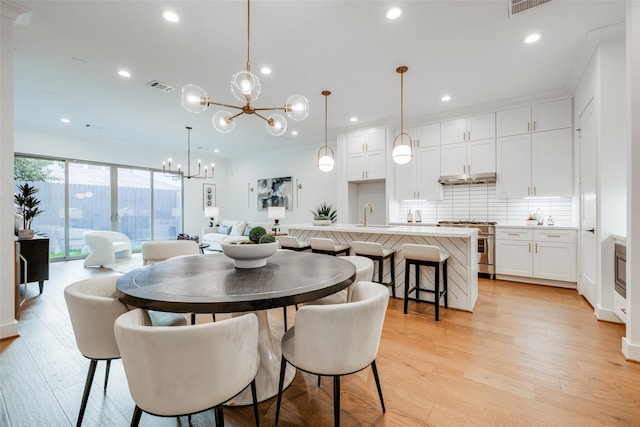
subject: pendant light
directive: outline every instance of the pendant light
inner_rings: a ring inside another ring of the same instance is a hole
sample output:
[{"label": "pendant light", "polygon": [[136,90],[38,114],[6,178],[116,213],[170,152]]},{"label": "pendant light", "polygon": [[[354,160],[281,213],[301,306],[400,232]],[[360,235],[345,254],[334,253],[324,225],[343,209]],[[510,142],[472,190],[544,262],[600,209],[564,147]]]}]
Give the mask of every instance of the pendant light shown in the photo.
[{"label": "pendant light", "polygon": [[[400,125],[400,133],[394,138],[392,149],[392,158],[395,163],[400,164],[406,164],[413,158],[412,149],[413,142],[410,135],[404,132],[403,121],[403,77],[405,72],[408,71],[408,67],[404,66],[399,66],[396,70],[401,76],[401,93],[400,102],[401,106]],[[405,145],[405,136],[407,140]]]},{"label": "pendant light", "polygon": [[335,163],[335,157],[334,152],[332,148],[328,146],[327,139],[327,127],[328,97],[331,93],[330,91],[326,90],[321,92],[325,99],[325,143],[318,151],[318,166],[321,171],[326,172],[333,170]]}]

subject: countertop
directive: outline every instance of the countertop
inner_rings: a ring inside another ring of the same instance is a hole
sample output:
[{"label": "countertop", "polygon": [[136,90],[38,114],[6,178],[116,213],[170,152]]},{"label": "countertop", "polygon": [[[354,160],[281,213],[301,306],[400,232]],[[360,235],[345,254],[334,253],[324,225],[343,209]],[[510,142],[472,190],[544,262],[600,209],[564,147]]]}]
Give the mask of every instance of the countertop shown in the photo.
[{"label": "countertop", "polygon": [[389,234],[435,236],[441,237],[462,238],[467,238],[477,234],[478,230],[475,228],[465,228],[428,226],[394,225],[371,225],[367,227],[357,224],[334,224],[326,226],[318,226],[311,224],[299,224],[295,225],[287,225],[286,229],[309,230],[315,231],[336,232],[363,233],[374,234]]},{"label": "countertop", "polygon": [[578,226],[559,226],[537,225],[529,226],[525,224],[521,225],[515,225],[511,224],[507,225],[498,224],[494,227],[499,228],[514,228],[523,229],[541,230],[539,229],[548,230],[554,230],[552,229],[561,230],[578,230]]}]

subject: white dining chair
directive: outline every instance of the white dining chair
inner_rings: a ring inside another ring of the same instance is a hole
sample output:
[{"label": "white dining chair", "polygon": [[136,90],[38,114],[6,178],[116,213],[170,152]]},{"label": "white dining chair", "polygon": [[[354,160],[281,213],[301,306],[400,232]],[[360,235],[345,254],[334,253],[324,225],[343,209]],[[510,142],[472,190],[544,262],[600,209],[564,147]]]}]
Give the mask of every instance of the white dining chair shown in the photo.
[{"label": "white dining chair", "polygon": [[[356,275],[354,280],[354,284],[361,281],[372,281],[375,266],[373,261],[367,257],[357,256],[342,256],[340,259],[350,262],[356,267]],[[307,302],[305,302],[305,305],[319,305],[345,303],[350,301],[352,285],[347,288],[328,296]]]},{"label": "white dining chair", "polygon": [[378,350],[389,297],[387,288],[383,285],[373,282],[358,282],[353,286],[351,302],[343,304],[321,305],[306,305],[300,308],[296,317],[296,324],[284,334],[281,343],[282,353],[275,421],[277,425],[279,417],[286,366],[287,362],[300,370],[318,375],[333,377],[334,413],[334,425],[340,426],[340,377],[357,372],[371,365],[383,412],[385,407],[375,360]]},{"label": "white dining chair", "polygon": [[260,362],[258,354],[258,319],[251,313],[217,322],[186,326],[168,327],[153,327],[145,310],[136,309],[122,315],[116,320],[114,329],[131,395],[135,403],[131,426],[138,426],[143,412],[163,417],[189,415],[215,408],[216,426],[224,426],[224,421],[222,404],[250,386],[252,392],[255,421],[259,424],[255,378]]}]

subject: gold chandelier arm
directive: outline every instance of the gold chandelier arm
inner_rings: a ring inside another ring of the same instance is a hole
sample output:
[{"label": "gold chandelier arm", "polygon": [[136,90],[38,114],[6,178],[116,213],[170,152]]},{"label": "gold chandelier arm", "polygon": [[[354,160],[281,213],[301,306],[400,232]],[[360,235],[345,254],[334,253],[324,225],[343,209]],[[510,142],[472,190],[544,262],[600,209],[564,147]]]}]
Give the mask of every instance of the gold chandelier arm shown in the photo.
[{"label": "gold chandelier arm", "polygon": [[214,105],[226,107],[236,109],[241,110],[244,108],[232,105],[221,103],[211,101],[207,101],[207,105]]},{"label": "gold chandelier arm", "polygon": [[265,111],[280,110],[285,111],[287,110],[286,107],[264,107],[260,108],[254,108],[254,111]]},{"label": "gold chandelier arm", "polygon": [[[267,122],[271,121],[270,120],[266,118],[260,114],[259,114],[254,111],[254,114],[262,119]],[[263,110],[265,109],[260,109]]]},{"label": "gold chandelier arm", "polygon": [[245,114],[244,111],[242,111],[232,116],[227,119],[228,121],[232,121],[233,120],[241,115]]}]

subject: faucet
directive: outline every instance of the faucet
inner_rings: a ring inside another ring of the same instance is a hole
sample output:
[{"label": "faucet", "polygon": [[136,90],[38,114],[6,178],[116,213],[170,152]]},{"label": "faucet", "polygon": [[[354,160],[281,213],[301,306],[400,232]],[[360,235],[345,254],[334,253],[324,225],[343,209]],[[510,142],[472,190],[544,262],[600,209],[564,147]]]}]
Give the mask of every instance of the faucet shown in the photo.
[{"label": "faucet", "polygon": [[369,202],[364,205],[364,226],[367,227],[367,208],[369,208],[371,214],[373,214],[373,206],[371,202]]}]

